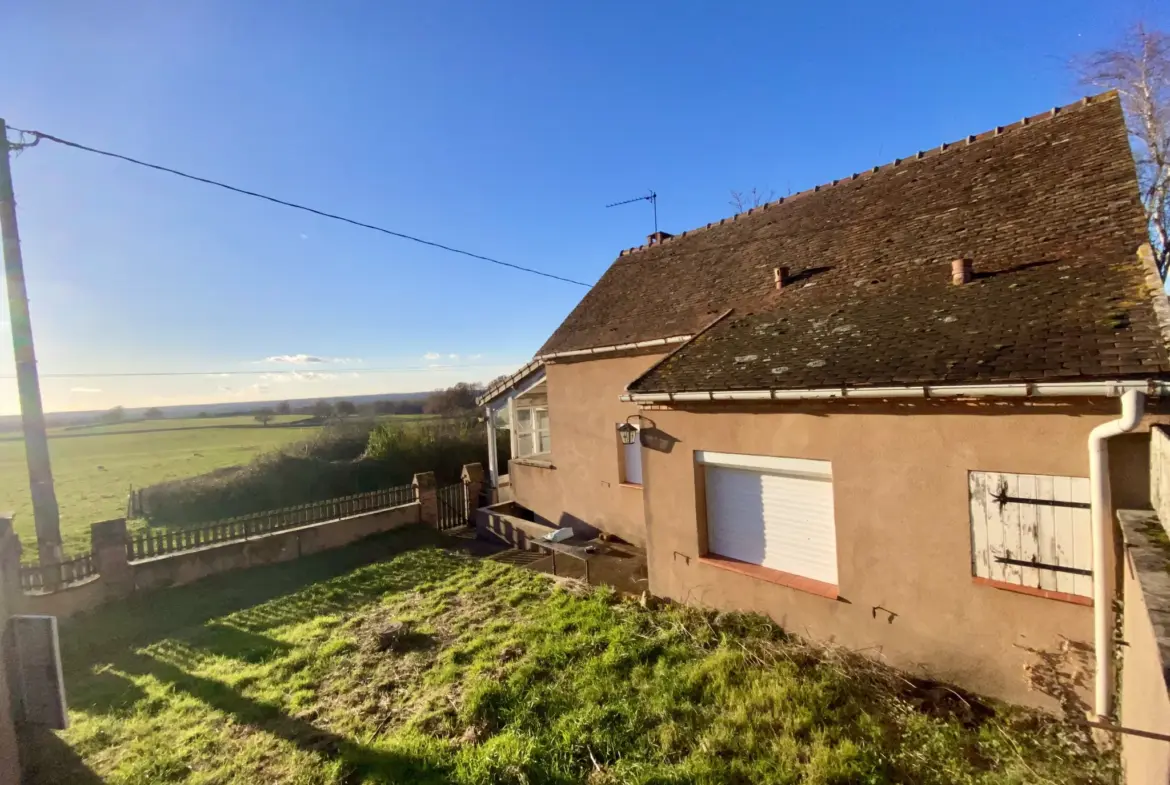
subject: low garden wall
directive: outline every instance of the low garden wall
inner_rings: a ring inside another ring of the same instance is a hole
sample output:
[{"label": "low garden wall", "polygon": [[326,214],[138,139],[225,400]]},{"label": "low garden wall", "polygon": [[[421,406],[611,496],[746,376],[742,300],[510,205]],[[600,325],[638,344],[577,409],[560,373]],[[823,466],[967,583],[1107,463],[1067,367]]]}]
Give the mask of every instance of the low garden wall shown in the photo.
[{"label": "low garden wall", "polygon": [[[228,531],[231,538],[157,555],[133,558],[142,551],[141,538],[128,538],[125,519],[116,519],[92,525],[92,553],[86,556],[84,578],[41,591],[21,591],[18,578],[12,598],[20,612],[65,618],[137,592],[187,584],[218,573],[287,561],[350,544],[367,537],[412,524],[436,525],[438,521],[438,500],[433,472],[416,474],[408,495],[413,501],[312,523],[253,534],[237,536]],[[19,575],[19,545],[16,541],[17,553],[12,574]],[[189,531],[183,535],[184,542],[190,542]],[[161,534],[157,536],[160,548],[164,545]]]}]

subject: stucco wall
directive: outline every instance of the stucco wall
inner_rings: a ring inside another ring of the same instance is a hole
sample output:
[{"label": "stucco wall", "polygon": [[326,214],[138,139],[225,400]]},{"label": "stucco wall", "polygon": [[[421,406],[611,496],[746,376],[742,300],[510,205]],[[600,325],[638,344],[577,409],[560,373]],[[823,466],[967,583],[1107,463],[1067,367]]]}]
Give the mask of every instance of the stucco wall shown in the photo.
[{"label": "stucco wall", "polygon": [[[1127,645],[1123,649],[1123,661],[1120,702],[1120,724],[1126,727],[1165,733],[1170,732],[1170,699],[1158,644],[1148,605],[1131,556],[1127,554],[1123,582],[1124,615],[1123,637]],[[1122,757],[1127,785],[1164,785],[1170,781],[1170,744],[1161,740],[1147,739],[1132,735],[1122,735]]]},{"label": "stucco wall", "polygon": [[[1087,476],[1086,439],[1092,426],[1117,416],[1115,402],[1093,405],[948,404],[922,401],[893,404],[805,403],[797,413],[792,405],[774,404],[772,409],[647,410],[659,430],[678,440],[669,453],[644,449],[650,586],[656,595],[723,608],[765,612],[793,633],[866,650],[906,670],[959,683],[980,692],[1018,702],[1055,708],[1054,702],[1029,689],[1024,673],[1042,651],[1073,668],[1092,643],[1092,608],[978,585],[972,581],[967,472],[973,470]],[[832,463],[839,574],[839,600],[831,600],[703,563],[701,475],[694,462],[694,451],[703,450],[828,460]],[[1120,446],[1113,468],[1117,498],[1130,502],[1149,497],[1140,439]],[[1061,636],[1073,641],[1066,654],[1061,654]]]},{"label": "stucco wall", "polygon": [[581,522],[640,546],[646,542],[643,509],[643,489],[620,484],[619,441],[615,426],[638,412],[637,406],[618,400],[628,383],[660,358],[658,354],[547,365],[552,469],[511,462],[508,469],[514,499],[552,525],[561,527]]}]

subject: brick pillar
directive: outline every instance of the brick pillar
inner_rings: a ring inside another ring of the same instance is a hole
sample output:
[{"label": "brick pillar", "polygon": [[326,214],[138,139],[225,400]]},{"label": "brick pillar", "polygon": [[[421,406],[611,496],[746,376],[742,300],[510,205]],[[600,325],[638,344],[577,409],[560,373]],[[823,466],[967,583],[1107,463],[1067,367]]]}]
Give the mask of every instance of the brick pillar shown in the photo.
[{"label": "brick pillar", "polygon": [[437,489],[434,472],[415,473],[412,481],[415,497],[420,504],[420,522],[437,528],[439,523]]},{"label": "brick pillar", "polygon": [[461,478],[463,484],[464,502],[464,507],[467,512],[469,520],[474,519],[475,511],[480,505],[481,494],[484,486],[484,469],[480,463],[465,464],[462,469]]},{"label": "brick pillar", "polygon": [[129,564],[127,552],[127,537],[126,522],[124,518],[119,518],[91,524],[91,544],[94,560],[95,569],[100,576],[109,597],[124,597],[130,594],[134,587],[133,574]]}]

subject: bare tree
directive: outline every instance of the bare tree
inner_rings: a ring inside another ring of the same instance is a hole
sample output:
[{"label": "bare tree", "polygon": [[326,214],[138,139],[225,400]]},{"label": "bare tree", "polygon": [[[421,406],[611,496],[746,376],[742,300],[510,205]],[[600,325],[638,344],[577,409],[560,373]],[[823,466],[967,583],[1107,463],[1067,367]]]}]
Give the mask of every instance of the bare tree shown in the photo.
[{"label": "bare tree", "polygon": [[1127,33],[1116,48],[1097,50],[1076,62],[1082,83],[1115,90],[1119,93],[1127,118],[1128,129],[1134,140],[1134,149],[1142,198],[1149,224],[1150,239],[1159,273],[1165,280],[1170,269],[1170,35],[1157,30],[1148,30],[1140,23]]},{"label": "bare tree", "polygon": [[775,198],[775,191],[769,188],[766,193],[763,190],[753,187],[750,192],[744,192],[731,190],[729,204],[735,208],[737,213],[761,206],[771,201]]}]

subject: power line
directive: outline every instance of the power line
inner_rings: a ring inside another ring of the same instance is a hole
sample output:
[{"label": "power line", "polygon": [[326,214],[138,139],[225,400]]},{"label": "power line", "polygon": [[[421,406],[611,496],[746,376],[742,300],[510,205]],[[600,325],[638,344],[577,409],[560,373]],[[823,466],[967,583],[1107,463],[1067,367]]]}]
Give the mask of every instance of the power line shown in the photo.
[{"label": "power line", "polygon": [[[239,370],[213,371],[165,371],[145,372],[41,373],[40,378],[117,378],[206,376],[211,377],[243,376],[251,375],[303,377],[309,380],[342,374],[396,373],[401,372],[432,372],[436,371],[499,367],[500,364],[481,363],[473,364],[370,368],[349,368],[343,369],[333,368],[318,370]],[[0,375],[0,380],[16,379],[16,375]]]},{"label": "power line", "polygon": [[517,270],[588,288],[590,284],[539,270],[518,265],[421,238],[281,199],[168,167],[148,162],[121,154],[92,147],[64,139],[39,131],[28,131],[8,126],[18,133],[31,135],[35,140],[32,144],[45,140],[76,149],[112,158],[241,194],[375,231],[406,240]]}]

